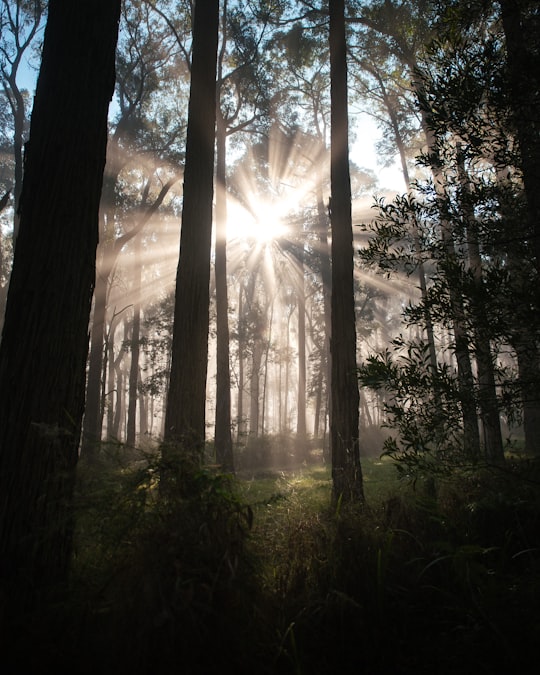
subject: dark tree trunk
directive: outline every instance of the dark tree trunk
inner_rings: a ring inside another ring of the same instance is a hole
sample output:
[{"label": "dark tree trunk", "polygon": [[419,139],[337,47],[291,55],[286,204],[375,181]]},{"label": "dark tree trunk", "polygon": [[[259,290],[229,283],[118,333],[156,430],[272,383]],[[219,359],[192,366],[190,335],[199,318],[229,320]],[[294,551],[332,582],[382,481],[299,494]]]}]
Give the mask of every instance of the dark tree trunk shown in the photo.
[{"label": "dark tree trunk", "polygon": [[102,435],[102,419],[101,414],[102,404],[103,364],[106,323],[107,298],[110,274],[113,266],[114,224],[113,204],[114,200],[114,183],[116,179],[106,173],[103,183],[103,190],[101,204],[101,216],[102,226],[97,254],[97,270],[93,306],[86,394],[86,405],[84,421],[81,454],[87,461],[93,461],[97,458]]},{"label": "dark tree trunk", "polygon": [[516,351],[522,402],[523,418],[523,426],[525,438],[525,453],[530,456],[540,457],[540,408],[539,395],[540,369],[540,357],[537,342],[537,338],[534,331],[521,331],[516,335],[514,347]]},{"label": "dark tree trunk", "polygon": [[237,443],[240,443],[246,431],[244,416],[244,363],[245,341],[245,320],[243,306],[244,289],[242,280],[240,282],[238,304],[238,386],[237,409]]},{"label": "dark tree trunk", "polygon": [[177,272],[171,370],[164,429],[164,460],[168,460],[167,454],[174,446],[181,447],[197,459],[201,459],[205,440],[205,414],[209,316],[209,292],[216,109],[216,75],[219,9],[219,0],[195,3],[193,29],[193,50],[184,178],[184,190],[179,264]]},{"label": "dark tree trunk", "polygon": [[538,112],[540,105],[540,53],[539,36],[540,20],[535,12],[537,8],[537,0],[501,0],[503,26],[507,45],[507,58],[512,94],[510,101],[513,106],[513,116],[521,154],[521,165],[528,210],[530,231],[533,238],[537,272],[540,274],[540,127]]},{"label": "dark tree trunk", "polygon": [[[478,397],[480,409],[486,459],[491,462],[500,463],[504,461],[504,451],[500,420],[500,412],[497,397],[494,360],[491,348],[491,342],[489,332],[489,322],[485,310],[484,297],[485,291],[481,257],[477,234],[477,227],[473,210],[470,205],[470,199],[463,199],[461,206],[462,212],[466,219],[466,232],[468,244],[468,252],[469,266],[474,280],[475,296],[471,304],[475,352],[478,382]],[[471,187],[461,151],[458,147],[458,173],[462,191],[464,196],[470,196]]]},{"label": "dark tree trunk", "polygon": [[[330,414],[330,397],[331,365],[330,350],[331,328],[331,290],[332,276],[330,258],[330,252],[328,240],[328,229],[329,225],[328,214],[328,210],[325,208],[322,191],[322,176],[320,171],[319,176],[317,192],[318,232],[318,236],[320,244],[320,255],[321,277],[323,288],[323,297],[325,332],[324,361],[324,408],[323,410],[324,418],[323,446],[325,445],[326,433],[328,426]],[[329,447],[323,447],[326,454]]]},{"label": "dark tree trunk", "polygon": [[263,345],[261,339],[256,338],[253,344],[253,349],[251,365],[250,380],[250,407],[249,430],[249,435],[250,439],[259,437],[260,421],[260,379],[263,351]]},{"label": "dark tree trunk", "polygon": [[298,267],[298,278],[299,282],[297,295],[298,299],[298,381],[297,404],[297,454],[299,458],[303,460],[307,455],[306,395],[306,313],[305,290],[304,255],[304,243],[300,242],[297,261]]},{"label": "dark tree trunk", "polygon": [[129,378],[128,411],[126,435],[126,444],[131,447],[134,447],[136,442],[136,419],[138,394],[139,372],[140,338],[141,310],[140,300],[141,288],[141,237],[137,236],[134,241],[135,254],[134,255],[134,270],[133,291],[135,298],[133,309],[133,317],[131,337],[131,357]]},{"label": "dark tree trunk", "polygon": [[50,0],[42,61],[35,97],[20,208],[20,223],[0,353],[0,532],[0,572],[5,610],[8,615],[34,602],[40,590],[66,579],[71,549],[71,507],[84,402],[85,373],[88,344],[88,326],[95,275],[95,261],[98,232],[98,214],[106,152],[108,107],[114,88],[114,60],[121,0],[95,0],[91,2]]},{"label": "dark tree trunk", "polygon": [[351,198],[348,147],[347,70],[344,10],[344,0],[330,0],[329,6],[330,18],[331,106],[331,185],[332,273],[331,366],[331,435],[332,469],[334,498],[346,500],[363,500],[363,485],[359,454],[359,394],[356,358],[356,333],[354,303]]},{"label": "dark tree trunk", "polygon": [[[98,248],[98,259],[91,334],[86,397],[86,409],[84,421],[81,455],[91,462],[98,458],[103,424],[105,376],[103,367],[104,349],[107,308],[110,279],[118,257],[124,246],[134,237],[140,234],[143,228],[159,208],[168,192],[178,179],[174,177],[164,184],[154,202],[146,207],[146,199],[150,186],[150,178],[144,189],[143,205],[147,210],[135,226],[115,240],[115,204],[114,188],[121,168],[112,160],[109,175],[105,174],[102,203],[103,217],[102,239]],[[114,320],[114,314],[111,319],[111,324]]]},{"label": "dark tree trunk", "polygon": [[216,186],[216,208],[215,278],[216,290],[216,348],[217,352],[216,361],[216,398],[215,441],[216,461],[226,471],[234,471],[233,453],[231,427],[231,394],[229,340],[226,244],[227,233],[226,228],[227,215],[226,176],[226,134],[225,123],[218,109],[217,137]]},{"label": "dark tree trunk", "polygon": [[463,299],[459,290],[462,273],[455,247],[451,225],[444,216],[445,182],[438,160],[435,135],[429,126],[425,113],[423,113],[422,121],[425,135],[431,158],[431,166],[437,198],[441,205],[439,209],[441,216],[441,237],[446,253],[444,264],[444,271],[448,285],[452,315],[452,319],[458,375],[458,384],[463,421],[464,447],[471,457],[478,459],[480,455],[480,440],[476,407],[476,400],[474,394],[474,377],[471,362],[469,347],[469,337],[466,326]]}]

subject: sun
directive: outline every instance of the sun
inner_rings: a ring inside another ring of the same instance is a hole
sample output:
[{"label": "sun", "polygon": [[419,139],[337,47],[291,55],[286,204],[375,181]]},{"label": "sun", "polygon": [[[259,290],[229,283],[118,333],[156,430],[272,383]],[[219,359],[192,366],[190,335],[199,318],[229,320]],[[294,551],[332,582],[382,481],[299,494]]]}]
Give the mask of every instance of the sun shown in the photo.
[{"label": "sun", "polygon": [[239,242],[254,243],[262,245],[277,241],[287,235],[288,228],[279,209],[275,204],[262,200],[254,200],[247,207],[233,199],[228,203],[227,228],[227,241],[232,242]]}]

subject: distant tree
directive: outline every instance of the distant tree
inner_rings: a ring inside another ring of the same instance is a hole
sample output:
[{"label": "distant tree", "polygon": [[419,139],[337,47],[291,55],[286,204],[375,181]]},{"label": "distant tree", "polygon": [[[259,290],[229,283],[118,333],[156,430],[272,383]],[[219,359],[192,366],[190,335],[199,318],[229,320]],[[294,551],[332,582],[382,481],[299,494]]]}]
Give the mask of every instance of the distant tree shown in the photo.
[{"label": "distant tree", "polygon": [[193,25],[193,49],[186,149],[180,254],[176,284],[171,371],[168,393],[164,435],[164,461],[175,460],[177,451],[185,451],[197,461],[201,461],[205,438],[205,411],[208,350],[210,266],[216,111],[216,75],[219,11],[219,0],[209,0],[195,5]]},{"label": "distant tree", "polygon": [[84,402],[85,371],[88,348],[88,324],[95,277],[95,260],[98,232],[98,212],[105,161],[108,107],[114,90],[114,61],[121,1],[64,2],[51,0],[27,149],[23,190],[20,202],[20,226],[8,298],[0,357],[0,532],[0,575],[5,617],[13,617],[39,597],[39,591],[65,579],[71,553],[72,499]]},{"label": "distant tree", "polygon": [[354,306],[351,198],[348,145],[347,66],[344,7],[344,0],[329,0],[330,29],[331,97],[331,209],[330,215],[332,236],[331,363],[331,442],[333,486],[335,499],[352,500],[363,500],[363,486],[359,452],[359,397],[356,356],[356,330]]},{"label": "distant tree", "polygon": [[[84,421],[82,455],[92,462],[99,454],[105,404],[106,379],[104,369],[105,342],[114,338],[109,317],[114,313],[109,303],[114,273],[125,246],[149,224],[162,205],[165,198],[182,174],[174,168],[183,159],[178,140],[184,130],[184,115],[178,113],[179,88],[185,74],[174,58],[180,36],[177,29],[172,40],[168,26],[155,21],[154,10],[139,0],[131,0],[123,4],[121,27],[116,63],[117,81],[116,88],[119,110],[111,126],[100,214],[100,236],[97,258],[97,272],[92,319],[85,416]],[[174,105],[159,76],[164,79],[177,83]],[[141,189],[130,192],[125,187],[141,184]],[[115,389],[113,381],[108,380],[109,391]]]},{"label": "distant tree", "polygon": [[215,215],[216,227],[215,250],[216,315],[216,391],[215,446],[217,462],[229,471],[234,469],[231,425],[231,390],[228,312],[227,259],[227,139],[242,132],[253,132],[265,112],[266,105],[265,86],[266,80],[261,63],[261,43],[265,28],[265,22],[258,26],[256,8],[241,7],[226,0],[222,3],[221,20],[221,45],[219,50],[217,68],[217,84],[218,98],[216,132],[216,201]]},{"label": "distant tree", "polygon": [[18,207],[22,189],[23,167],[23,146],[26,139],[29,101],[27,94],[21,87],[19,81],[23,60],[30,60],[29,51],[36,47],[36,38],[42,26],[42,22],[46,12],[46,3],[42,0],[3,0],[0,9],[0,33],[2,37],[0,44],[0,71],[3,89],[11,111],[14,167],[13,184],[14,210],[14,239],[16,239],[18,230]]},{"label": "distant tree", "polygon": [[[518,140],[512,123],[514,104],[506,63],[499,18],[490,11],[483,21],[449,22],[417,72],[419,104],[429,131],[429,151],[419,158],[420,164],[432,168],[433,180],[416,181],[415,193],[380,209],[385,218],[374,239],[387,244],[381,268],[391,269],[397,261],[410,274],[418,263],[418,255],[411,252],[413,240],[410,223],[420,224],[417,251],[429,265],[429,286],[419,305],[409,305],[403,315],[411,328],[430,314],[440,333],[452,326],[455,338],[450,347],[453,357],[449,362],[441,349],[437,370],[426,368],[424,346],[414,339],[396,342],[396,359],[387,352],[362,372],[363,381],[376,381],[383,372],[393,381],[392,425],[399,427],[402,446],[424,456],[428,448],[444,462],[481,459],[478,429],[480,421],[485,460],[501,463],[504,458],[500,416],[503,410],[510,425],[523,421],[526,450],[533,453],[538,445],[538,337],[534,226],[527,217]],[[461,423],[455,424],[459,407],[463,413]],[[457,364],[457,378],[448,365]],[[472,370],[470,357],[474,357],[475,366]],[[433,397],[438,387],[440,399]]]},{"label": "distant tree", "polygon": [[136,421],[137,403],[139,399],[139,365],[140,343],[141,315],[141,278],[142,274],[141,255],[141,238],[140,235],[134,239],[134,252],[133,285],[134,301],[131,340],[131,360],[129,378],[129,387],[128,410],[126,436],[126,442],[129,447],[134,447],[136,440]]}]

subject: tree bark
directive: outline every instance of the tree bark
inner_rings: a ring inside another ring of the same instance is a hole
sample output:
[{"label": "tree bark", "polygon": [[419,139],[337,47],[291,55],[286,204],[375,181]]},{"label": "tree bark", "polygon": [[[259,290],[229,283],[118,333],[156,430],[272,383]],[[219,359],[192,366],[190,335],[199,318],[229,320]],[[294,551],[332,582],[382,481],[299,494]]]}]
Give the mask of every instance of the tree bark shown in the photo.
[{"label": "tree bark", "polygon": [[539,19],[533,13],[538,2],[529,0],[501,0],[502,19],[507,48],[507,59],[510,76],[510,83],[513,95],[510,100],[513,107],[513,117],[519,143],[523,181],[527,201],[530,231],[533,241],[537,272],[540,274],[540,125],[538,121],[538,110],[540,106],[540,48],[538,35]]},{"label": "tree bark", "polygon": [[331,441],[333,488],[334,498],[348,501],[363,500],[363,487],[359,453],[359,394],[356,357],[356,333],[354,303],[351,196],[348,145],[347,70],[344,8],[344,0],[329,0],[330,24],[331,104],[331,174],[332,286],[331,307],[332,311],[331,328]]},{"label": "tree bark", "polygon": [[126,434],[126,444],[131,447],[135,447],[136,439],[136,426],[139,372],[140,338],[141,310],[140,298],[141,290],[141,238],[139,234],[134,240],[134,248],[133,293],[135,297],[133,309],[133,316],[131,338],[131,357],[129,379],[128,412]]},{"label": "tree bark", "polygon": [[298,370],[297,413],[297,426],[296,430],[297,454],[301,460],[305,459],[307,455],[307,436],[306,413],[306,313],[305,290],[304,253],[304,245],[302,240],[299,244],[297,260],[298,268],[298,286],[297,293],[298,301],[297,305],[298,317]]},{"label": "tree bark", "polygon": [[205,413],[209,316],[209,294],[216,109],[216,75],[219,9],[219,0],[195,3],[193,27],[193,50],[184,178],[184,191],[179,263],[177,272],[171,370],[168,392],[164,434],[164,459],[167,463],[169,450],[175,449],[170,459],[174,460],[178,450],[186,451],[196,460],[201,461],[205,440]]},{"label": "tree bark", "polygon": [[216,461],[226,471],[233,472],[234,468],[231,426],[231,395],[228,309],[226,229],[227,216],[226,173],[226,133],[225,122],[218,107],[217,137],[216,150],[216,203],[215,210],[216,216],[215,259],[216,309],[216,396],[215,441]]},{"label": "tree bark", "polygon": [[[474,280],[475,296],[471,304],[475,353],[477,367],[478,387],[478,397],[480,409],[486,459],[491,462],[500,463],[504,461],[504,452],[500,420],[499,404],[497,398],[494,363],[489,332],[488,318],[485,314],[484,306],[482,297],[484,293],[484,277],[478,240],[474,213],[467,200],[460,207],[466,219],[466,231],[468,246],[468,254],[469,266]],[[458,146],[458,174],[463,195],[469,195],[471,190],[470,181],[466,170],[461,150]]]},{"label": "tree bark", "polygon": [[244,364],[245,342],[245,321],[243,305],[244,289],[242,279],[239,286],[238,307],[238,385],[237,408],[237,443],[240,443],[246,432],[244,416]]},{"label": "tree bark", "polygon": [[0,575],[7,616],[34,604],[40,591],[66,579],[72,542],[72,499],[84,402],[85,372],[88,349],[88,326],[95,275],[95,261],[98,232],[98,213],[106,154],[108,106],[112,96],[115,78],[114,63],[121,0],[65,1],[51,0],[30,130],[20,208],[20,222],[0,353],[0,408],[3,417],[0,426]]}]

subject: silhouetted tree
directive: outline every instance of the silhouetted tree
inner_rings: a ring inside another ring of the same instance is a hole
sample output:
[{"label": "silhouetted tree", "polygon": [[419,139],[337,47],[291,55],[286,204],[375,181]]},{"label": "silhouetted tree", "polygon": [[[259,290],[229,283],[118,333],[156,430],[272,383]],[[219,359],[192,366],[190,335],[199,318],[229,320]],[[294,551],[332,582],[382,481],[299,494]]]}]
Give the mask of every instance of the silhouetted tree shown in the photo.
[{"label": "silhouetted tree", "polygon": [[209,0],[195,5],[193,25],[193,49],[187,135],[180,254],[176,284],[171,371],[168,394],[164,435],[164,459],[168,461],[171,450],[182,447],[196,458],[200,458],[205,442],[205,412],[209,316],[209,293],[216,108],[216,74],[219,10],[219,0]]},{"label": "silhouetted tree", "polygon": [[359,456],[359,395],[356,358],[356,337],[354,303],[351,198],[348,145],[347,69],[344,9],[344,0],[330,0],[329,6],[330,22],[331,100],[331,228],[332,232],[331,361],[331,443],[334,496],[346,500],[363,500],[362,475]]},{"label": "silhouetted tree", "polygon": [[15,614],[32,602],[40,590],[65,579],[71,550],[71,506],[84,402],[85,370],[88,347],[88,324],[95,277],[95,261],[98,232],[98,211],[105,161],[108,108],[114,86],[114,60],[121,0],[102,0],[65,2],[51,0],[27,149],[23,190],[20,205],[20,227],[9,291],[0,354],[0,539],[0,575],[6,615]]}]

